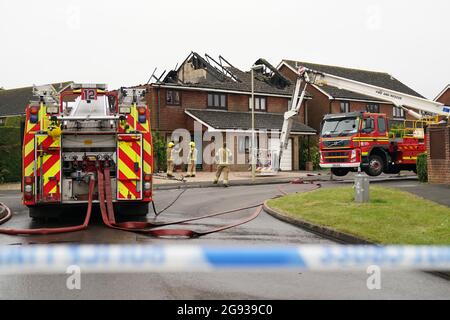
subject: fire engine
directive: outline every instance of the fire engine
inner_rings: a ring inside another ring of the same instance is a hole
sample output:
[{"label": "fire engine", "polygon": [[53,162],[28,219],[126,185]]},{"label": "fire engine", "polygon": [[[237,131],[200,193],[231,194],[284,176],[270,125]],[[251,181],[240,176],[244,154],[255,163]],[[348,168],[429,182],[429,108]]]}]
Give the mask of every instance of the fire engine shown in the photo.
[{"label": "fire engine", "polygon": [[[398,173],[402,170],[411,170],[416,171],[416,159],[419,154],[426,152],[426,137],[424,133],[424,127],[431,123],[437,123],[442,116],[448,119],[450,112],[450,107],[437,102],[372,85],[300,67],[297,72],[298,76],[292,100],[291,109],[286,112],[280,139],[280,160],[282,151],[286,148],[294,116],[298,116],[308,85],[320,86],[325,85],[363,94],[367,96],[390,102],[395,106],[401,108],[417,119],[409,125],[389,131],[389,125],[385,114],[364,112],[357,112],[326,115],[323,120],[320,136],[320,167],[325,168],[330,168],[334,175],[343,176],[349,172],[361,169],[371,176],[377,176],[383,173]],[[410,109],[417,109],[420,113]]]},{"label": "fire engine", "polygon": [[[73,84],[70,89],[58,94],[52,86],[40,86],[34,88],[34,98],[26,108],[26,119],[23,146],[23,202],[29,209],[31,217],[40,218],[59,214],[66,206],[87,205],[89,194],[89,180],[99,167],[108,167],[111,173],[110,180],[112,191],[112,201],[120,213],[136,215],[147,215],[148,205],[152,200],[152,169],[153,165],[151,132],[149,110],[145,102],[145,89],[122,88],[116,91],[108,91],[105,84]],[[96,187],[93,198],[98,202],[99,194]]]}]

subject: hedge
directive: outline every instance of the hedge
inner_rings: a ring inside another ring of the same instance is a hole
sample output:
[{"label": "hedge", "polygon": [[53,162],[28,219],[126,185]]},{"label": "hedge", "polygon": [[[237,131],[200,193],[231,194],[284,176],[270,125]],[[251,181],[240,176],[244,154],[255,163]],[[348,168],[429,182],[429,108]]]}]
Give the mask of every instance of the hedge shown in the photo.
[{"label": "hedge", "polygon": [[11,182],[16,182],[21,180],[21,169],[22,159],[21,144],[20,140],[21,138],[20,127],[0,127],[0,183]]},{"label": "hedge", "polygon": [[425,153],[418,155],[416,164],[418,179],[421,182],[426,182],[428,181],[427,166],[427,154]]}]

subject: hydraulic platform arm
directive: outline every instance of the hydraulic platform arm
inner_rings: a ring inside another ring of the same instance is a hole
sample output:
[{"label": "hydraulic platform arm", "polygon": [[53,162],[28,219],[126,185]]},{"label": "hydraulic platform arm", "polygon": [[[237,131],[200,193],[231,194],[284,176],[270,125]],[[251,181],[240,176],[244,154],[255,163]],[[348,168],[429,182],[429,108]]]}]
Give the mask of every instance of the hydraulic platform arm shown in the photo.
[{"label": "hydraulic platform arm", "polygon": [[[278,157],[278,162],[280,161],[283,151],[287,146],[290,133],[294,117],[298,115],[306,92],[306,88],[308,84],[320,86],[325,85],[354,92],[393,103],[396,106],[402,108],[414,117],[419,119],[423,117],[420,113],[410,110],[410,108],[420,111],[436,114],[443,116],[449,117],[450,113],[450,107],[437,102],[388,89],[344,78],[320,72],[302,67],[300,67],[297,72],[298,76],[295,89],[293,95],[291,107],[284,115],[284,121],[280,137],[280,149]],[[304,83],[303,89],[300,95],[300,89]]]}]

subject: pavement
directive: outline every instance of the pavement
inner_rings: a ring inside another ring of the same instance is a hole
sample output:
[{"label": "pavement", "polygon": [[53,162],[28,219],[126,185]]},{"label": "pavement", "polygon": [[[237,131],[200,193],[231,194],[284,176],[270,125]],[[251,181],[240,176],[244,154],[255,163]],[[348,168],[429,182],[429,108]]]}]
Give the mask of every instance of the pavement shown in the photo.
[{"label": "pavement", "polygon": [[[244,172],[230,172],[229,179],[232,186],[260,185],[273,184],[278,184],[290,182],[296,179],[301,179],[307,181],[319,181],[323,182],[330,181],[345,183],[353,183],[354,179],[355,173],[350,173],[344,177],[331,176],[330,172],[326,170],[320,170],[318,171],[296,171],[280,172],[275,175],[257,176],[253,182],[251,172],[246,171]],[[166,173],[158,173],[154,174],[153,186],[154,190],[164,190],[186,188],[221,187],[221,183],[214,185],[213,182],[215,176],[215,172],[197,172],[196,177],[185,177],[185,172],[176,172],[174,178],[167,178]],[[417,176],[411,172],[403,172],[399,175],[383,174],[377,177],[369,177],[371,182],[377,182],[405,180],[417,180]],[[8,183],[4,184],[0,184],[0,191],[17,190],[21,189],[20,183]]]},{"label": "pavement", "polygon": [[[423,299],[450,299],[450,282],[430,274],[418,271],[382,271],[382,290],[369,290],[366,285],[368,274],[364,272],[309,272],[257,270],[241,272],[169,273],[127,274],[99,274],[81,275],[81,290],[70,290],[66,288],[67,275],[28,275],[0,276],[0,299],[202,299]],[[276,219],[264,212],[254,221],[238,227],[197,239],[156,239],[137,234],[109,229],[102,225],[97,211],[89,229],[76,233],[56,235],[18,237],[0,235],[0,245],[27,245],[39,243],[80,243],[155,244],[159,245],[180,244],[241,246],[272,245],[329,244],[333,242]],[[253,205],[280,194],[278,187],[287,192],[306,192],[315,186],[307,184],[301,185],[286,184],[278,186],[270,185],[238,186],[227,188],[194,188],[187,190],[175,204],[156,221],[174,220],[184,217],[193,217],[212,212]],[[0,194],[0,201],[8,205],[14,213],[14,218],[3,226],[8,227],[40,227],[39,223],[30,221],[26,208],[21,205],[20,192],[13,190],[2,190]],[[217,217],[185,226],[199,231],[229,223],[250,214],[253,210],[247,210],[227,216]],[[163,208],[180,194],[181,190],[155,190],[155,201],[158,209]],[[83,218],[84,212],[68,212],[67,218],[58,222],[48,222],[47,226],[78,223]],[[414,181],[396,181],[383,184],[413,189]]]}]

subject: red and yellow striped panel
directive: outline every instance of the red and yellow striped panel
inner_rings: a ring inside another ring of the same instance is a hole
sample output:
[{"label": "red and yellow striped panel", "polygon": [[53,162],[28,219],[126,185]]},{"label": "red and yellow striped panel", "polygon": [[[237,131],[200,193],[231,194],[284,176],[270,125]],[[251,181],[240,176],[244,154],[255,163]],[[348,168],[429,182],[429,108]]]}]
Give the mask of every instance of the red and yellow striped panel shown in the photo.
[{"label": "red and yellow striped panel", "polygon": [[118,137],[117,160],[117,196],[118,200],[138,200],[142,198],[142,134],[120,134]]},{"label": "red and yellow striped panel", "polygon": [[40,181],[42,181],[42,193],[43,197],[40,200],[44,202],[49,202],[60,201],[61,164],[60,147],[60,139],[51,137],[46,135],[36,135],[36,145],[37,167],[36,173]]}]

